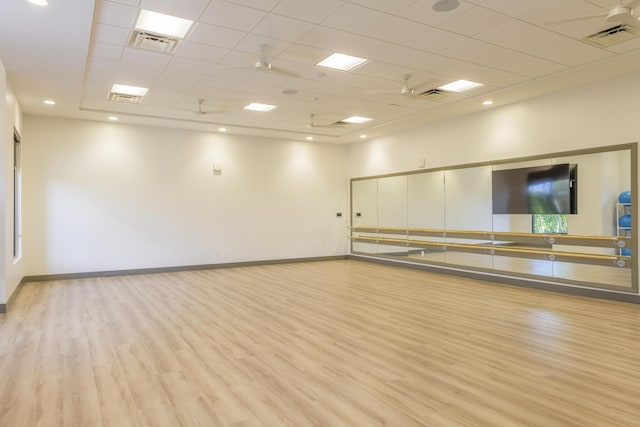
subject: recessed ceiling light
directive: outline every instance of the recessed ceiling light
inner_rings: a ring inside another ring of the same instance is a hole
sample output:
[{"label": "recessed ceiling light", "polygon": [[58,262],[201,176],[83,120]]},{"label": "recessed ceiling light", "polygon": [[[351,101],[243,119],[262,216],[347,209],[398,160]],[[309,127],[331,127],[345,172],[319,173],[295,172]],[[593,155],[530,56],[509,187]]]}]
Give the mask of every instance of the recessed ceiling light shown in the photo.
[{"label": "recessed ceiling light", "polygon": [[56,103],[55,101],[47,99],[48,100],[44,100],[43,103],[47,105],[55,105]]},{"label": "recessed ceiling light", "polygon": [[117,121],[118,119],[119,118],[115,116],[112,116],[108,117],[108,120],[113,121]]},{"label": "recessed ceiling light", "polygon": [[39,6],[44,6],[48,5],[48,1],[46,0],[28,0],[31,4]]},{"label": "recessed ceiling light", "polygon": [[180,38],[184,38],[193,23],[193,21],[164,14],[141,9],[135,28],[139,30],[148,31],[153,33],[166,35]]},{"label": "recessed ceiling light", "polygon": [[455,92],[462,92],[473,89],[478,87],[483,86],[483,84],[465,80],[458,80],[439,87],[439,89]]},{"label": "recessed ceiling light", "polygon": [[493,105],[494,101],[490,100],[487,100],[483,102],[483,105],[487,106],[492,105]]},{"label": "recessed ceiling light", "polygon": [[118,84],[113,84],[111,90],[112,93],[116,93],[121,94],[135,96],[145,96],[149,89],[147,88]]},{"label": "recessed ceiling light", "polygon": [[276,108],[277,108],[277,106],[265,104],[257,103],[252,103],[242,108],[248,110],[266,112],[268,112]]},{"label": "recessed ceiling light", "polygon": [[338,53],[334,53],[320,62],[315,65],[346,71],[352,70],[368,61],[367,59],[356,57]]},{"label": "recessed ceiling light", "polygon": [[371,118],[357,116],[353,116],[342,120],[340,121],[343,122],[357,124],[365,123],[374,120]]},{"label": "recessed ceiling light", "polygon": [[218,131],[222,132],[226,132],[227,130],[227,128],[221,127],[217,129],[219,130]]},{"label": "recessed ceiling light", "polygon": [[365,134],[363,134],[359,136],[361,137],[359,138],[363,139],[367,138],[367,135]]}]

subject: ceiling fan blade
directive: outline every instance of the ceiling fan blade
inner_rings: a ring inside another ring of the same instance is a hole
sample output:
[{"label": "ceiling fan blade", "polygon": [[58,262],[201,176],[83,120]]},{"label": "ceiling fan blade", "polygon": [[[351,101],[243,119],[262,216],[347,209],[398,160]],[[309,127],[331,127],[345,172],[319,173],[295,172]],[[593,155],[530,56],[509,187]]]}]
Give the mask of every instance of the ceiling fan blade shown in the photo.
[{"label": "ceiling fan blade", "polygon": [[274,72],[292,77],[297,78],[301,77],[301,75],[291,71],[278,67],[272,65],[269,69],[268,71]]},{"label": "ceiling fan blade", "polygon": [[549,21],[545,22],[545,25],[556,25],[587,20],[598,18],[602,18],[607,16],[607,13],[602,14],[598,14],[579,17],[560,20]]}]

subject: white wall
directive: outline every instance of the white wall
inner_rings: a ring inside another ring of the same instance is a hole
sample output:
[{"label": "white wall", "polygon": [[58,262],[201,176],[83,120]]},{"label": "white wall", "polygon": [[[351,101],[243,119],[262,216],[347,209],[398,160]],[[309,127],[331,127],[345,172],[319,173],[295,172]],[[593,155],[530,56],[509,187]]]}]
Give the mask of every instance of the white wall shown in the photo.
[{"label": "white wall", "polygon": [[[346,146],[236,136],[109,123],[26,116],[23,139],[24,177],[24,251],[27,257],[27,275],[34,275],[209,264],[231,262],[343,255],[347,253],[348,183],[346,172],[347,150]],[[222,164],[222,174],[213,175],[213,162]],[[344,212],[341,219],[336,218],[336,212]]]},{"label": "white wall", "polygon": [[0,304],[5,304],[11,297],[24,276],[24,263],[22,259],[14,259],[13,252],[13,133],[14,126],[20,134],[22,129],[21,111],[15,95],[7,81],[6,70],[0,60],[0,141],[2,145],[0,152],[0,264]]},{"label": "white wall", "polygon": [[[640,73],[622,78],[599,83],[502,107],[494,107],[482,112],[420,126],[390,136],[352,144],[349,148],[349,176],[362,177],[418,170],[420,159],[426,159],[426,169],[506,159],[636,142],[640,139],[640,128],[637,124],[637,115],[640,110]],[[602,187],[628,189],[628,182],[617,169],[585,176],[587,170],[594,172],[610,163],[619,164],[621,159],[615,158],[611,162],[600,161],[593,167],[579,169],[580,179],[579,189],[583,203],[589,196],[602,197],[596,204],[603,206],[603,211],[590,216],[585,213],[575,217],[590,218],[588,227],[594,235],[594,229],[613,234],[613,222],[612,211],[617,193],[609,191],[604,195]],[[575,223],[570,229],[572,233],[580,234]]]},{"label": "white wall", "polygon": [[623,78],[591,85],[502,107],[491,107],[487,111],[417,127],[394,135],[352,144],[349,150],[349,176],[358,177],[417,170],[419,159],[426,158],[426,169],[431,168],[520,157],[555,152],[635,142],[640,139],[640,128],[637,124],[637,116],[640,109],[640,73]]}]

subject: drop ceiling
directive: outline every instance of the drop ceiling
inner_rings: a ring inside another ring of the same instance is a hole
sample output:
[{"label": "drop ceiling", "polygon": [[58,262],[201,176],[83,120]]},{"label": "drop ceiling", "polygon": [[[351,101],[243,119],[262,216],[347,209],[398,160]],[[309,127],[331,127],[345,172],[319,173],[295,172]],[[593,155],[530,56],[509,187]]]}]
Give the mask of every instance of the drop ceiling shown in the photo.
[{"label": "drop ceiling", "polygon": [[[107,121],[110,116],[118,116],[119,122],[215,131],[224,126],[231,133],[269,136],[343,143],[355,142],[364,134],[371,138],[418,124],[491,108],[583,84],[640,71],[640,37],[604,48],[585,43],[582,38],[615,25],[601,17],[561,23],[550,23],[586,15],[604,14],[618,2],[605,0],[460,0],[457,8],[447,12],[434,12],[432,0],[97,0],[49,0],[49,6],[37,7],[24,0],[13,0],[0,3],[0,56],[24,113]],[[136,20],[141,8],[195,21],[173,54],[158,53],[129,46]],[[401,95],[406,75],[408,87],[418,94],[458,79],[474,80],[485,86],[467,92],[434,98]],[[146,87],[150,90],[139,105],[108,100],[109,90],[114,83]],[[367,63],[349,72],[332,70],[315,64],[336,52],[369,59]],[[335,127],[324,127],[352,116],[371,117],[372,122]],[[251,102],[277,105],[276,109],[267,113],[243,110]],[[269,72],[253,69],[253,64],[263,59],[288,73]],[[54,107],[43,104],[44,98],[56,100]],[[488,99],[495,101],[490,107],[481,104]]]}]

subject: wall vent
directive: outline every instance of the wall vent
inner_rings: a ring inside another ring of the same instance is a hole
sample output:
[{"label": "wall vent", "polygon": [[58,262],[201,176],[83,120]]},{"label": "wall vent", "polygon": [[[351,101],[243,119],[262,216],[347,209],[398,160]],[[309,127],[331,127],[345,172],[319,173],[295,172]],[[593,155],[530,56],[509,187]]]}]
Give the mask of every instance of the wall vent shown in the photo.
[{"label": "wall vent", "polygon": [[154,34],[148,32],[134,31],[131,38],[130,46],[155,52],[162,53],[172,54],[176,49],[180,40],[176,38]]},{"label": "wall vent", "polygon": [[598,32],[594,34],[587,36],[583,40],[593,45],[600,47],[607,47],[638,37],[640,34],[640,30],[637,29],[624,24],[622,24]]},{"label": "wall vent", "polygon": [[138,104],[142,102],[143,97],[141,96],[127,94],[123,94],[114,92],[110,92],[108,96],[108,100],[118,102],[129,103],[134,104]]},{"label": "wall vent", "polygon": [[432,89],[430,89],[423,92],[417,95],[418,97],[432,101],[436,101],[451,95],[451,92],[444,90],[436,88]]}]

